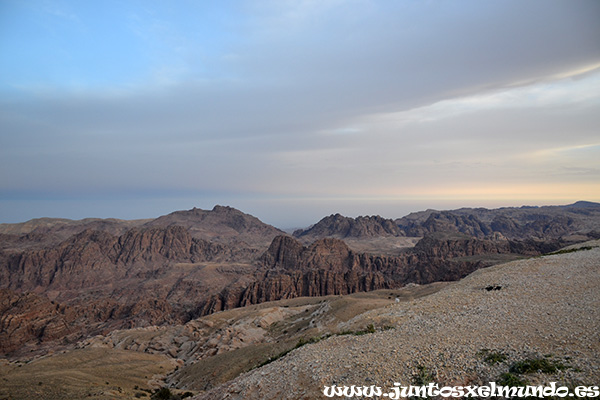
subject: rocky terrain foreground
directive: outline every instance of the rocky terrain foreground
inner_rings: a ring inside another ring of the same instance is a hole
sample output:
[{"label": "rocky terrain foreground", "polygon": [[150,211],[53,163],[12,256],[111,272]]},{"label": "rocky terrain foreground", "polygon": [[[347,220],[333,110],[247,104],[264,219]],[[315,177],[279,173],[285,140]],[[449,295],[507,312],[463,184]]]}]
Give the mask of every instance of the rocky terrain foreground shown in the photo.
[{"label": "rocky terrain foreground", "polygon": [[[347,385],[392,387],[394,382],[420,384],[430,381],[446,385],[487,384],[487,382],[545,384],[555,381],[570,386],[600,384],[600,247],[600,241],[586,243],[576,251],[516,261],[479,270],[458,282],[452,283],[433,294],[410,302],[393,303],[358,315],[347,323],[374,327],[377,332],[363,335],[338,335],[298,348],[281,358],[200,395],[193,399],[311,399],[326,398],[323,394],[324,385]],[[539,365],[547,366],[547,372],[538,372]],[[532,372],[523,366],[537,365]]]}]

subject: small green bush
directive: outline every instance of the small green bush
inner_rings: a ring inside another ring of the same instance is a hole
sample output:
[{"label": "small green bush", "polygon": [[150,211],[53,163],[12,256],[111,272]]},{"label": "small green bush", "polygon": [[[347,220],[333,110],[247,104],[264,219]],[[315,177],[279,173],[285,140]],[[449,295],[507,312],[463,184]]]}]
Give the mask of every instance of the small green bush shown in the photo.
[{"label": "small green bush", "polygon": [[359,336],[367,334],[375,333],[376,331],[376,327],[372,324],[368,324],[364,330],[352,331],[347,330],[345,331],[340,332],[339,335],[352,335]]},{"label": "small green bush", "polygon": [[154,400],[154,399],[159,400],[170,400],[173,396],[170,390],[166,387],[163,387],[159,389],[150,397]]},{"label": "small green bush", "polygon": [[563,370],[569,367],[560,362],[547,359],[548,358],[538,358],[536,359],[528,359],[516,362],[510,367],[509,371],[513,373],[520,374],[524,374],[540,372],[545,373],[554,373],[559,370]]},{"label": "small green bush", "polygon": [[488,349],[483,349],[476,354],[480,357],[482,357],[483,361],[490,365],[493,365],[506,361],[507,357],[507,355],[501,352],[497,351],[492,351]]},{"label": "small green bush", "polygon": [[413,376],[413,383],[418,386],[422,386],[426,385],[434,380],[434,377],[430,374],[426,366],[419,365],[418,367],[417,365],[417,371]]},{"label": "small green bush", "polygon": [[567,249],[560,250],[548,253],[545,255],[553,255],[566,254],[580,251],[584,251],[593,249],[593,247],[591,246],[583,246],[579,248]]},{"label": "small green bush", "polygon": [[529,382],[525,379],[523,379],[515,374],[510,372],[506,372],[506,373],[501,374],[499,379],[498,379],[497,383],[502,386],[517,387],[526,386]]}]

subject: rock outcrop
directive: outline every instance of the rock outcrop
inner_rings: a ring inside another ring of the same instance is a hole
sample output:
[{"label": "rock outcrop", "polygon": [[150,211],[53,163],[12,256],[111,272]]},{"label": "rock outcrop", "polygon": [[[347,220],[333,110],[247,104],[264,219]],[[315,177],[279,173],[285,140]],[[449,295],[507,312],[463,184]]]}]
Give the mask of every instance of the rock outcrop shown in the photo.
[{"label": "rock outcrop", "polygon": [[148,222],[145,226],[150,227],[165,227],[175,225],[185,227],[194,238],[229,244],[245,243],[254,247],[267,247],[274,237],[283,234],[281,230],[264,223],[254,216],[242,212],[232,207],[216,205],[212,210],[204,210],[196,208],[185,211],[177,211]]},{"label": "rock outcrop", "polygon": [[321,239],[307,247],[289,236],[276,237],[269,248],[259,259],[255,281],[245,285],[232,285],[213,297],[198,311],[198,315],[204,315],[219,311],[270,301],[305,296],[316,296],[337,295],[388,288],[396,288],[411,283],[424,284],[439,281],[457,280],[479,268],[489,265],[481,260],[467,258],[485,254],[525,254],[534,255],[558,249],[562,243],[524,242],[504,240],[483,240],[466,236],[450,237],[435,235],[423,238],[412,250],[400,256],[393,257],[359,253],[350,250],[342,240],[330,238]]},{"label": "rock outcrop", "polygon": [[[178,226],[135,228],[118,237],[102,231],[85,230],[56,246],[43,249],[30,249],[19,252],[0,252],[0,289],[7,290],[4,294],[6,308],[0,328],[0,352],[10,352],[26,343],[33,341],[40,344],[69,337],[79,338],[109,329],[188,321],[190,317],[190,311],[208,299],[211,294],[246,276],[250,276],[254,268],[235,264],[232,260],[251,257],[255,253],[247,248],[236,248],[191,237],[187,230]],[[218,263],[231,263],[228,268],[210,266]]]},{"label": "rock outcrop", "polygon": [[535,238],[544,240],[557,239],[571,235],[582,235],[592,238],[589,234],[595,230],[600,223],[600,203],[582,202],[561,206],[528,207],[491,209],[479,208],[465,208],[449,211],[443,211],[429,210],[410,214],[395,221],[400,229],[408,236],[423,236],[430,233],[440,232],[451,233],[462,233],[479,238],[486,238],[498,233],[510,239],[521,240]]},{"label": "rock outcrop", "polygon": [[187,230],[178,226],[171,226],[164,228],[133,229],[118,238],[105,232],[86,230],[55,247],[41,250],[32,250],[8,256],[5,267],[0,270],[3,286],[15,290],[70,290],[107,284],[143,270],[149,271],[156,270],[168,263],[179,262],[195,263],[205,261],[229,261],[244,249],[237,250],[221,244],[208,242],[200,239],[192,238]]},{"label": "rock outcrop", "polygon": [[3,353],[9,353],[18,349],[25,343],[33,341],[52,340],[63,338],[71,334],[73,330],[70,314],[68,309],[52,302],[45,297],[30,293],[18,293],[5,289],[0,289],[0,348]]},{"label": "rock outcrop", "polygon": [[317,239],[326,237],[345,238],[353,237],[354,238],[360,238],[378,236],[404,236],[404,232],[399,228],[393,220],[383,218],[379,216],[360,216],[356,218],[352,218],[343,216],[338,213],[321,219],[318,223],[307,229],[303,230],[298,230],[293,233],[293,236],[299,238],[308,238]]}]

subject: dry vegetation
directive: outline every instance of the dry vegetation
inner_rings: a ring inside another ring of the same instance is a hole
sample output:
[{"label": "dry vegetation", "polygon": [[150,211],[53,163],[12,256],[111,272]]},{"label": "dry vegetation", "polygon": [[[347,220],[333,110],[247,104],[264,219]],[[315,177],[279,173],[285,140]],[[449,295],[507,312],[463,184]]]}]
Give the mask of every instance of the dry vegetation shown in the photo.
[{"label": "dry vegetation", "polygon": [[[409,301],[439,291],[447,282],[421,286],[415,285],[398,290],[382,290],[345,296],[333,296],[282,300],[213,314],[191,322],[203,327],[202,336],[196,340],[200,343],[219,337],[226,330],[234,327],[233,344],[222,337],[217,345],[218,353],[186,364],[169,355],[170,346],[181,346],[180,337],[187,326],[181,326],[115,331],[106,337],[102,336],[93,339],[81,348],[52,355],[26,362],[3,362],[0,366],[0,399],[54,399],[77,398],[114,399],[149,398],[151,391],[172,382],[187,390],[202,391],[233,379],[242,373],[256,368],[281,354],[293,349],[300,343],[308,342],[314,337],[359,331],[365,327],[350,321],[356,316],[373,309],[390,306],[397,297],[401,301]],[[262,335],[247,343],[236,342],[236,332],[252,333],[259,323],[263,325]],[[135,347],[138,351],[120,349]]]},{"label": "dry vegetation", "polygon": [[37,399],[41,400],[78,399],[90,397],[97,399],[130,399],[145,394],[149,396],[148,392],[162,384],[162,379],[176,368],[175,361],[165,356],[113,349],[91,348],[87,349],[79,349],[41,358],[27,363],[21,362],[0,364],[0,399],[23,400]]}]

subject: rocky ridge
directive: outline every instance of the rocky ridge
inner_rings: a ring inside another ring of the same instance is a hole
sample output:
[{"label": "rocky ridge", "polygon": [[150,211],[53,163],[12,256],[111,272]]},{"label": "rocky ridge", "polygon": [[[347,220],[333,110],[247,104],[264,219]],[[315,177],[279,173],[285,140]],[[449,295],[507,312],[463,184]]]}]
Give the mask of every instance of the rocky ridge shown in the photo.
[{"label": "rocky ridge", "polygon": [[267,247],[273,238],[284,233],[284,232],[270,225],[264,223],[254,216],[242,212],[232,207],[216,205],[212,210],[204,210],[196,208],[185,211],[177,211],[148,222],[143,226],[152,227],[182,226],[187,229],[193,238],[228,244],[238,244],[242,243],[256,248]]},{"label": "rocky ridge", "polygon": [[23,223],[9,224],[0,224],[0,244],[2,249],[11,249],[42,248],[57,244],[69,238],[86,230],[102,231],[117,236],[124,234],[127,230],[141,226],[150,221],[149,219],[130,220],[110,219],[88,218],[80,220],[74,220],[55,218],[38,218]]},{"label": "rocky ridge", "polygon": [[250,250],[192,238],[184,227],[170,226],[165,228],[135,228],[118,237],[99,231],[86,230],[54,247],[39,250],[34,249],[2,256],[4,268],[0,269],[0,280],[3,284],[2,297],[5,301],[0,328],[0,342],[3,353],[13,352],[26,343],[55,345],[57,340],[66,345],[89,335],[124,327],[179,323],[189,320],[196,307],[208,298],[211,293],[253,274],[253,266],[231,260],[247,258],[255,253]]},{"label": "rocky ridge", "polygon": [[312,240],[325,237],[333,237],[342,239],[351,237],[360,238],[378,236],[405,236],[405,234],[393,220],[383,218],[379,216],[360,216],[356,218],[346,217],[338,213],[324,218],[308,229],[297,230],[293,233],[293,237]]},{"label": "rocky ridge", "polygon": [[475,270],[491,264],[476,256],[485,255],[537,255],[555,250],[562,246],[561,242],[524,242],[504,240],[482,240],[464,236],[448,238],[433,235],[423,239],[413,248],[399,256],[380,256],[352,251],[341,239],[326,238],[318,240],[308,247],[288,235],[276,237],[269,248],[258,260],[254,280],[244,286],[232,284],[206,302],[201,311],[202,315],[238,307],[270,301],[306,296],[340,295],[389,288],[397,288],[410,283],[423,284],[439,281],[450,281],[460,279]]},{"label": "rocky ridge", "polygon": [[65,291],[87,287],[94,287],[128,277],[135,273],[139,274],[170,262],[182,262],[193,263],[205,261],[229,261],[238,255],[238,250],[219,244],[193,238],[186,229],[178,226],[171,226],[164,228],[135,228],[118,237],[102,231],[86,230],[51,248],[39,250],[32,250],[5,256],[4,265],[0,277],[5,286],[10,289],[24,291],[55,290]]},{"label": "rocky ridge", "polygon": [[441,232],[457,232],[480,238],[488,237],[495,234],[499,234],[510,239],[521,240],[534,238],[547,239],[556,239],[573,235],[580,235],[584,238],[597,238],[600,224],[600,203],[580,201],[573,204],[564,206],[522,207],[509,207],[496,209],[474,208],[462,208],[457,210],[445,211],[429,210],[410,214],[395,221],[399,228],[408,236],[423,236],[428,233]]}]

